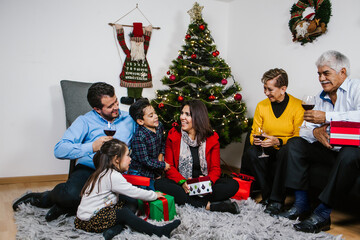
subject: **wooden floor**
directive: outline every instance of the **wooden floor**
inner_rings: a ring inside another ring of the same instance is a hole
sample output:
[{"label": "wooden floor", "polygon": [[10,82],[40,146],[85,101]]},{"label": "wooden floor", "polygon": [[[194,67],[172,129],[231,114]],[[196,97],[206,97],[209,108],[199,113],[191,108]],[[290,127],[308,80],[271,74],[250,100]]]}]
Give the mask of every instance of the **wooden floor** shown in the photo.
[{"label": "wooden floor", "polygon": [[[16,233],[16,226],[14,222],[13,214],[12,205],[13,200],[17,198],[23,194],[28,190],[35,191],[42,191],[52,189],[59,181],[52,181],[50,182],[36,182],[24,183],[4,184],[0,184],[0,239],[4,239],[8,240],[15,239]],[[331,216],[332,220],[331,230],[327,232],[334,235],[342,234],[345,239],[349,240],[356,239],[360,239],[360,220],[358,216],[353,215],[346,213],[337,211],[333,211]]]}]

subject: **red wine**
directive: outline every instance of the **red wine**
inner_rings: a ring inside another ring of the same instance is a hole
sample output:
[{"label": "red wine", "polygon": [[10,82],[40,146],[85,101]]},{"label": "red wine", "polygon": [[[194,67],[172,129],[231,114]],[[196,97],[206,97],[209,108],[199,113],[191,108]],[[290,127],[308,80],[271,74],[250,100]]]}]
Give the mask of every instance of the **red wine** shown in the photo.
[{"label": "red wine", "polygon": [[306,110],[312,110],[313,109],[315,105],[311,104],[302,104],[302,107]]},{"label": "red wine", "polygon": [[267,137],[265,137],[261,135],[254,135],[254,138],[260,138],[258,139],[263,140]]},{"label": "red wine", "polygon": [[116,130],[112,130],[108,129],[109,130],[104,130],[104,133],[108,136],[113,136],[116,132]]}]

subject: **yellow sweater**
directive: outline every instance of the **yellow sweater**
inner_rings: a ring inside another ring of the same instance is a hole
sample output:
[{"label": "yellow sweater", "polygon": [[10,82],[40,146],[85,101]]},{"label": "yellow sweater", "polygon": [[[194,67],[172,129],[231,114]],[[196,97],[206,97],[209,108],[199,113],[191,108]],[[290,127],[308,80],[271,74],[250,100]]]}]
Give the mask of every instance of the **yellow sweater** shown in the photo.
[{"label": "yellow sweater", "polygon": [[[304,110],[301,105],[301,100],[298,99],[288,94],[289,98],[289,101],[284,111],[280,117],[276,118],[272,109],[271,103],[268,98],[259,102],[257,106],[255,111],[250,139],[251,144],[253,144],[253,136],[257,127],[262,127],[264,131],[267,135],[274,136],[282,140],[284,146],[289,139],[295,136],[299,136],[299,128],[303,122],[303,118]],[[278,145],[273,147],[278,148]]]}]

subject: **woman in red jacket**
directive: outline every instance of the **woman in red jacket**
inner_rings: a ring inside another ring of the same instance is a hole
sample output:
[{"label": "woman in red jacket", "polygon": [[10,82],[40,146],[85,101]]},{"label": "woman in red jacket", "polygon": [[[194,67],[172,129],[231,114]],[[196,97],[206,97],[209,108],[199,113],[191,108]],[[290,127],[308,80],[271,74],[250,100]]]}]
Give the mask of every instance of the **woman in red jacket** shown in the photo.
[{"label": "woman in red jacket", "polygon": [[[207,210],[224,212],[239,213],[239,208],[237,204],[229,200],[237,191],[239,187],[238,183],[234,180],[230,178],[220,178],[221,173],[220,164],[220,146],[217,133],[212,130],[209,119],[207,109],[204,103],[199,100],[191,100],[183,104],[180,117],[181,123],[181,129],[172,128],[169,132],[166,142],[165,153],[165,160],[171,167],[166,173],[166,178],[160,179],[155,181],[155,189],[170,195],[174,196],[176,203],[180,205],[187,203],[195,207],[205,207]],[[201,176],[209,176],[212,183],[212,188],[213,192],[202,197],[196,196],[189,196],[189,188],[186,181],[188,179],[200,177]]]}]

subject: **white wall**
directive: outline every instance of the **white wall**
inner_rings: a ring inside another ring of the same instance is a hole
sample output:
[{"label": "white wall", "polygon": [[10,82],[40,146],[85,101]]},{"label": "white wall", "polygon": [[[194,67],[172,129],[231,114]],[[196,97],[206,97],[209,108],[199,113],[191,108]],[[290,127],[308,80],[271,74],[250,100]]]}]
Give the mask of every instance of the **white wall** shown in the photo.
[{"label": "white wall", "polygon": [[360,0],[332,0],[332,16],[328,25],[328,32],[318,38],[312,43],[308,43],[303,46],[296,42],[292,42],[292,36],[288,26],[291,6],[298,1],[294,0],[258,0],[256,1],[246,1],[245,5],[243,1],[233,1],[229,12],[230,20],[230,25],[228,49],[229,53],[227,60],[232,67],[233,73],[243,88],[243,99],[247,103],[249,116],[253,116],[256,105],[259,101],[265,98],[261,81],[263,73],[272,68],[279,67],[285,69],[289,76],[289,86],[287,92],[301,99],[303,94],[315,94],[322,89],[319,83],[315,62],[322,53],[328,50],[336,50],[342,52],[350,59],[351,67],[351,77],[360,78],[360,56],[359,52],[360,34]]},{"label": "white wall", "polygon": [[[262,84],[260,80],[265,71],[276,67],[285,69],[289,76],[289,86],[287,92],[301,99],[304,94],[315,94],[322,89],[319,83],[315,62],[322,53],[328,50],[336,50],[342,52],[351,60],[351,77],[360,78],[360,56],[359,52],[360,34],[360,0],[332,0],[332,16],[328,25],[328,33],[317,38],[314,42],[302,46],[298,43],[292,42],[292,35],[288,27],[291,6],[298,0],[276,0],[238,1],[230,2],[229,15],[228,62],[232,68],[232,73],[243,88],[243,99],[246,103],[248,108],[248,116],[253,116],[256,105],[259,101],[265,98]],[[235,143],[228,146],[221,156],[230,161],[233,166],[239,166],[239,162],[237,157],[243,148],[243,144]]]},{"label": "white wall", "polygon": [[[57,160],[53,155],[53,147],[61,138],[65,130],[64,106],[59,81],[64,79],[93,82],[104,81],[115,86],[118,97],[126,95],[126,89],[119,86],[119,76],[121,65],[112,30],[108,23],[113,22],[130,11],[139,3],[139,7],[153,26],[159,26],[162,30],[154,30],[147,55],[153,76],[153,88],[144,90],[143,95],[150,98],[155,97],[154,90],[162,87],[160,80],[167,72],[172,60],[176,58],[181,47],[190,21],[187,11],[192,8],[194,1],[190,0],[177,1],[173,0],[132,1],[104,0],[0,0],[0,27],[1,31],[0,44],[0,79],[1,89],[0,100],[2,113],[0,119],[1,132],[0,141],[1,150],[0,165],[0,177],[7,177],[58,174],[68,173],[68,161]],[[202,0],[199,4],[204,5],[203,15],[223,56],[227,54],[227,21],[228,3]],[[137,9],[118,23],[131,24],[136,20],[148,25],[147,21]],[[130,28],[125,28],[126,33],[130,33]],[[120,108],[127,110],[127,105]],[[122,58],[124,61],[124,55],[121,49]]]},{"label": "white wall", "polygon": [[[154,30],[147,57],[153,74],[154,88],[144,90],[144,96],[152,98],[156,89],[162,88],[160,80],[181,48],[190,19],[186,12],[193,6],[194,0],[142,0],[138,1],[94,0],[0,0],[0,79],[1,89],[0,99],[2,114],[0,118],[1,133],[0,140],[1,151],[0,164],[0,177],[42,175],[67,173],[68,161],[55,160],[52,149],[65,130],[64,106],[59,81],[65,79],[93,82],[105,81],[115,86],[118,97],[126,94],[126,89],[119,87],[120,60],[115,45],[112,30],[107,24],[116,20],[134,8],[137,2],[142,11],[154,26],[160,26],[162,30]],[[291,34],[287,26],[290,16],[289,11],[294,1],[282,0],[232,1],[198,0],[200,4],[205,6],[203,16],[209,27],[223,58],[230,64],[235,78],[243,88],[242,94],[249,111],[248,116],[253,115],[257,102],[264,98],[260,78],[265,71],[274,67],[283,67],[288,73],[290,78],[289,93],[301,98],[303,93],[316,94],[321,88],[317,81],[317,75],[314,63],[320,54],[329,49],[339,50],[350,58],[353,77],[360,77],[360,57],[358,47],[360,40],[360,0],[332,0],[333,14],[330,20],[328,33],[318,38],[315,42],[302,46],[291,41]],[[232,166],[239,167],[242,148],[242,144],[234,143],[222,151],[222,156]],[[147,22],[137,10],[118,23],[130,24],[134,21]]]}]

